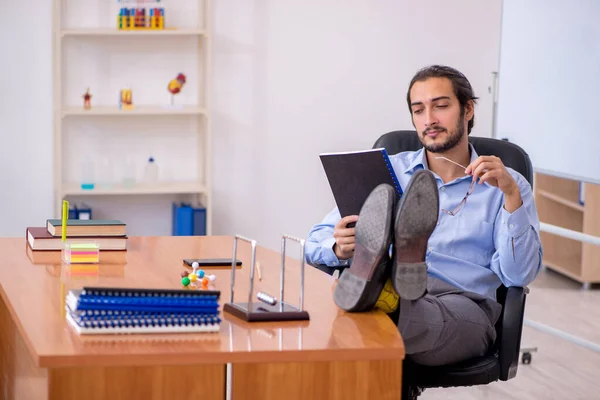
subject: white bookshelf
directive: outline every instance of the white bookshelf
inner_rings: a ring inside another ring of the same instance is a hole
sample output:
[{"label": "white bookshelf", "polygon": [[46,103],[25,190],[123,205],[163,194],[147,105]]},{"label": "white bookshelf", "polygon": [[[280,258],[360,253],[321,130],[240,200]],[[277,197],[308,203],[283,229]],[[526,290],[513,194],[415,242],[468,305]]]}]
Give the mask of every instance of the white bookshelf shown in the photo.
[{"label": "white bookshelf", "polygon": [[[131,209],[124,210],[129,225],[137,218],[142,221],[153,218],[161,221],[163,227],[171,224],[172,215],[164,196],[172,196],[173,200],[202,205],[207,209],[207,234],[211,234],[212,219],[211,204],[211,139],[208,95],[210,87],[210,0],[164,0],[153,5],[166,8],[165,29],[120,30],[116,27],[119,7],[136,7],[135,3],[121,4],[116,0],[53,0],[54,166],[54,217],[60,217],[62,200],[66,198],[76,204],[81,199],[94,199],[94,211],[108,217],[117,214],[122,197],[140,196],[139,216],[131,215]],[[179,73],[185,73],[187,80],[182,92],[175,96],[175,106],[171,108],[166,84]],[[83,160],[92,160],[97,181],[93,190],[80,187]],[[151,155],[156,159],[161,171],[160,180],[149,184],[143,180],[144,164]],[[118,104],[118,91],[126,86],[133,89],[133,110],[121,110]],[[125,174],[123,166],[125,158],[134,165],[135,185],[124,184]],[[144,207],[158,194],[164,211],[157,213],[155,207],[147,207],[148,214],[144,215]],[[90,109],[84,109],[82,96],[89,86],[92,96]],[[100,181],[108,165],[111,171],[109,181]]]},{"label": "white bookshelf", "polygon": [[203,29],[175,29],[153,30],[118,30],[115,28],[82,28],[80,29],[73,29],[61,30],[60,33],[61,37],[70,36],[109,36],[107,37],[118,36],[124,37],[127,36],[148,36],[152,37],[157,36],[206,36],[206,31]]},{"label": "white bookshelf", "polygon": [[140,184],[133,187],[129,187],[121,185],[116,185],[109,187],[99,187],[92,190],[82,189],[78,184],[68,184],[63,186],[62,191],[64,195],[83,195],[87,196],[104,195],[130,195],[153,194],[205,194],[208,192],[201,182],[172,182],[168,183],[161,183],[153,185],[148,185]]},{"label": "white bookshelf", "polygon": [[172,115],[192,115],[207,116],[208,114],[204,107],[186,105],[179,108],[169,108],[161,106],[141,105],[143,106],[136,106],[135,109],[126,111],[122,110],[117,106],[97,106],[87,110],[80,107],[64,107],[61,112],[63,118],[70,116],[149,116]]}]

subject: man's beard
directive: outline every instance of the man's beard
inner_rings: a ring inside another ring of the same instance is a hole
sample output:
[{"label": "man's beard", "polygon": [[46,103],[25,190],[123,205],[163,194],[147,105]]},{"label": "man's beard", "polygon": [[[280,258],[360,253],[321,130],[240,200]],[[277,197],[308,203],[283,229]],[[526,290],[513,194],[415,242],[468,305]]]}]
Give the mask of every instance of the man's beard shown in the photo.
[{"label": "man's beard", "polygon": [[[423,137],[423,144],[426,149],[430,152],[435,153],[439,153],[447,151],[455,147],[462,139],[465,133],[464,124],[464,116],[461,116],[453,132],[449,133],[447,129],[440,126],[433,128],[425,130],[422,135]],[[425,143],[426,134],[431,131],[438,131],[436,130],[448,132],[447,133],[446,141],[442,143]]]}]

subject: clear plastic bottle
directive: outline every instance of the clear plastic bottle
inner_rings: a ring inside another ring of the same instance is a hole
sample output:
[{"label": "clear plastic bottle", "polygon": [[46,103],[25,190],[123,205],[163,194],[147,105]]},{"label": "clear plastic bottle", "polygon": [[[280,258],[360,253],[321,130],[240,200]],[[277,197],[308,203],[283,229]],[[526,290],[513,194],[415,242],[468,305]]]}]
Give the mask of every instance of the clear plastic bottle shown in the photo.
[{"label": "clear plastic bottle", "polygon": [[82,165],[81,174],[81,188],[85,190],[90,190],[94,189],[95,185],[95,172],[94,163],[92,159],[87,156],[83,161]]},{"label": "clear plastic bottle", "polygon": [[122,184],[124,188],[133,188],[136,184],[136,166],[134,162],[130,157],[126,157],[123,162],[122,179]]},{"label": "clear plastic bottle", "polygon": [[147,184],[155,184],[158,180],[158,166],[153,157],[150,157],[147,162],[145,167],[144,176],[144,182]]},{"label": "clear plastic bottle", "polygon": [[114,177],[113,164],[108,157],[104,157],[100,159],[97,177],[97,186],[100,188],[109,189],[113,187],[114,181]]}]

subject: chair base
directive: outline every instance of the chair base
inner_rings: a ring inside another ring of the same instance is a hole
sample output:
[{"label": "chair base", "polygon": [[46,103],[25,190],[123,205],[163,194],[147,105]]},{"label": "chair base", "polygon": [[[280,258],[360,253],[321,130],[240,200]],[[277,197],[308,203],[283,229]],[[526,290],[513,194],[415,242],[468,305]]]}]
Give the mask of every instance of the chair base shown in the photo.
[{"label": "chair base", "polygon": [[500,380],[500,367],[497,355],[491,355],[470,360],[452,365],[433,367],[424,366],[413,363],[409,360],[406,361],[403,369],[403,399],[416,400],[426,388],[436,388],[470,386],[483,385]]},{"label": "chair base", "polygon": [[418,400],[418,397],[422,394],[425,389],[417,387],[411,386],[410,386],[403,384],[402,387],[402,400]]}]

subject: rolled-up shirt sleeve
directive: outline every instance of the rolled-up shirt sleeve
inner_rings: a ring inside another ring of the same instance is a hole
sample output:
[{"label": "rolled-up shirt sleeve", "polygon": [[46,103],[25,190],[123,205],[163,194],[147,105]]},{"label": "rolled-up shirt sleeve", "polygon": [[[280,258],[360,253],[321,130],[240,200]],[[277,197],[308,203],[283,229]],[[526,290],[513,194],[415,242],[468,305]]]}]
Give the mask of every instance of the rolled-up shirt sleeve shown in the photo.
[{"label": "rolled-up shirt sleeve", "polygon": [[525,286],[531,283],[540,271],[542,264],[543,251],[539,234],[539,219],[531,187],[527,181],[520,174],[515,176],[519,188],[523,203],[518,209],[510,213],[502,206],[496,218],[494,239],[496,249],[491,262],[491,268],[499,277],[505,286]]},{"label": "rolled-up shirt sleeve", "polygon": [[312,227],[308,235],[305,245],[305,258],[307,263],[314,265],[324,265],[334,267],[349,265],[349,260],[339,260],[335,254],[333,249],[335,242],[333,235],[334,227],[341,218],[339,211],[336,207],[329,213],[325,217],[322,222],[317,224]]}]

